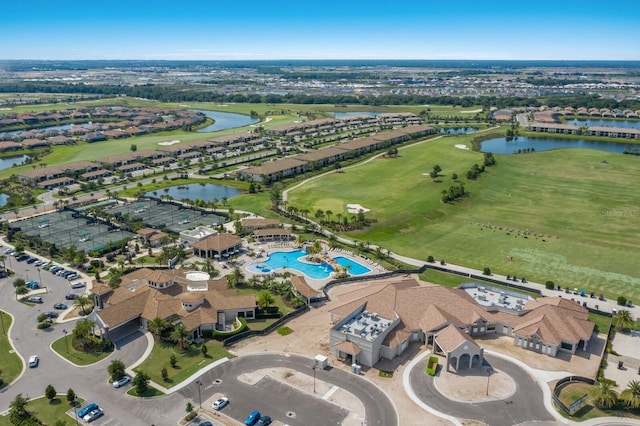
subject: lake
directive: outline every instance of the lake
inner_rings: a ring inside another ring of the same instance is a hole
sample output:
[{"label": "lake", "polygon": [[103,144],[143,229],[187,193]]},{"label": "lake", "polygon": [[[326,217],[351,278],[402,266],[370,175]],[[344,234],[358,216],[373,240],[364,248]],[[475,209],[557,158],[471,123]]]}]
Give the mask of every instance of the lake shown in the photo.
[{"label": "lake", "polygon": [[216,197],[220,202],[225,196],[227,200],[240,195],[244,192],[238,188],[230,186],[210,184],[201,184],[197,183],[186,185],[176,186],[168,188],[168,192],[162,189],[146,193],[147,196],[156,197],[160,198],[165,195],[169,195],[178,201],[184,199],[195,200],[199,199],[205,201],[211,201]]},{"label": "lake", "polygon": [[626,128],[632,128],[640,130],[640,121],[624,120],[618,120],[596,119],[574,119],[570,120],[567,120],[567,124],[570,124],[578,126],[585,126],[589,127],[598,126],[617,127]]},{"label": "lake", "polygon": [[[40,132],[43,132],[51,130],[68,130],[72,128],[77,126],[82,127],[89,127],[93,125],[93,122],[81,123],[69,124],[49,126],[45,127],[41,127],[34,129],[29,130],[36,130]],[[6,132],[9,134],[18,135],[27,130],[18,130],[16,131]]]},{"label": "lake", "polygon": [[639,146],[636,144],[618,143],[579,139],[570,139],[546,137],[535,138],[531,137],[519,137],[508,142],[505,138],[496,138],[488,140],[482,142],[482,152],[491,152],[495,154],[512,154],[519,149],[533,148],[537,151],[542,151],[567,148],[578,148],[602,150],[611,152],[620,153],[624,152],[628,147]]},{"label": "lake", "polygon": [[210,111],[198,110],[208,117],[216,121],[213,124],[196,131],[200,133],[207,133],[250,125],[259,122],[258,118],[248,116],[242,114],[230,113],[215,111]]},{"label": "lake", "polygon": [[478,128],[470,127],[460,127],[456,128],[441,128],[437,131],[441,134],[449,134],[454,135],[471,133],[479,130]]},{"label": "lake", "polygon": [[5,206],[8,200],[9,196],[9,195],[1,193],[0,194],[0,207]]},{"label": "lake", "polygon": [[22,156],[18,156],[6,157],[0,158],[0,170],[7,169],[13,167],[13,165],[20,165],[24,163],[29,157],[26,155],[20,155]]}]

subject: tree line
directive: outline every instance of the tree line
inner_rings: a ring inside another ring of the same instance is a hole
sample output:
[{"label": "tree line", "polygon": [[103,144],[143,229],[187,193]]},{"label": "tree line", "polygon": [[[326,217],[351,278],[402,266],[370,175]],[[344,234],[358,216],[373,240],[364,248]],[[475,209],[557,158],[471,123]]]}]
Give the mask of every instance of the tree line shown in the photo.
[{"label": "tree line", "polygon": [[595,94],[584,94],[569,96],[519,97],[497,97],[493,96],[467,97],[389,94],[378,96],[361,96],[345,94],[336,95],[278,94],[249,94],[233,93],[229,94],[204,91],[196,87],[186,87],[182,85],[160,85],[148,84],[136,86],[72,84],[54,82],[0,82],[0,93],[50,93],[89,94],[115,96],[124,95],[149,99],[165,102],[220,102],[281,104],[279,103],[309,104],[366,105],[372,106],[389,105],[419,105],[430,104],[466,107],[480,105],[487,109],[491,107],[503,108],[516,107],[535,107],[544,105],[552,107],[585,107],[640,110],[640,100],[618,100],[601,98]]}]

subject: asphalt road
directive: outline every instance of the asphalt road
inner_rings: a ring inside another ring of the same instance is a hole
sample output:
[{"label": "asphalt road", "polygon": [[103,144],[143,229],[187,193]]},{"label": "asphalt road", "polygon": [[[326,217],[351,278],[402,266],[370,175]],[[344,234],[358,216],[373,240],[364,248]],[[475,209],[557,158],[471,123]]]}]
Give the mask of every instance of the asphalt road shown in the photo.
[{"label": "asphalt road", "polygon": [[[198,403],[200,396],[204,402],[218,392],[223,392],[231,398],[231,404],[224,409],[226,414],[242,422],[248,413],[256,409],[288,424],[305,426],[339,424],[348,415],[347,411],[317,396],[299,391],[276,380],[267,378],[252,386],[238,380],[241,374],[268,367],[286,367],[311,375],[312,359],[294,355],[259,354],[233,359],[215,368],[201,376],[202,387],[198,396],[198,386],[194,383],[173,394],[147,400],[132,398],[125,395],[130,385],[115,390],[108,382],[107,365],[114,359],[120,359],[129,366],[143,355],[147,342],[139,332],[119,342],[116,351],[104,360],[86,367],[75,367],[50,349],[52,342],[64,336],[62,329],[71,332],[75,325],[75,320],[54,326],[46,330],[36,330],[36,318],[39,313],[53,310],[53,303],[63,300],[69,289],[68,281],[31,265],[11,259],[11,267],[17,275],[0,281],[0,308],[15,316],[10,335],[16,351],[25,359],[34,353],[40,357],[40,365],[36,368],[27,368],[15,383],[0,392],[0,412],[8,409],[10,402],[19,393],[32,398],[43,395],[47,385],[52,384],[60,394],[71,388],[88,402],[96,402],[105,410],[105,416],[91,423],[98,426],[128,426],[171,425],[184,416],[187,399]],[[316,370],[316,378],[340,387],[354,394],[365,406],[367,425],[393,426],[398,424],[395,408],[383,391],[368,381],[336,369]],[[12,283],[16,276],[26,278],[40,280],[48,289],[42,296],[44,303],[30,306],[17,301]],[[219,385],[213,382],[218,379],[223,380]]]},{"label": "asphalt road", "polygon": [[[322,399],[321,396],[298,391],[273,379],[263,379],[254,385],[250,385],[237,379],[240,375],[260,369],[275,367],[288,368],[312,375],[313,360],[308,358],[296,355],[264,354],[255,354],[232,359],[204,374],[200,379],[203,384],[201,395],[203,401],[220,391],[230,398],[230,403],[222,412],[242,422],[251,411],[257,410],[289,425],[319,426],[340,424],[348,413],[343,409]],[[342,370],[329,368],[324,370],[316,370],[316,378],[341,388],[355,395],[365,406],[366,425],[394,426],[398,424],[397,414],[391,401],[382,390],[370,382],[352,374],[346,373]],[[183,388],[180,392],[185,398],[198,401],[198,386],[194,384]],[[221,380],[218,385],[215,380]]]},{"label": "asphalt road", "polygon": [[517,385],[516,391],[511,397],[501,400],[476,403],[462,403],[450,400],[440,393],[434,386],[434,377],[424,374],[427,359],[415,365],[410,374],[410,381],[416,395],[426,404],[433,407],[443,413],[460,418],[477,420],[492,426],[509,426],[529,422],[555,421],[555,418],[545,409],[543,394],[536,382],[523,370],[514,364],[503,359],[485,355],[485,359],[493,368],[503,371],[513,379]]}]

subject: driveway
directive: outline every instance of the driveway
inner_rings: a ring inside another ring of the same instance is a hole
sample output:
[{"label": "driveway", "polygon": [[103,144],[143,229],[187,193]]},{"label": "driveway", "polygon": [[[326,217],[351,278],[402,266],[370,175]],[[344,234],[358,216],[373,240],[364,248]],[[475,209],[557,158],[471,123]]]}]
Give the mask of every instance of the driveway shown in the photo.
[{"label": "driveway", "polygon": [[508,426],[530,422],[556,421],[554,417],[545,409],[543,392],[536,382],[522,369],[509,361],[486,354],[485,360],[494,368],[503,372],[512,378],[517,385],[516,393],[503,400],[471,403],[457,402],[449,399],[440,393],[434,385],[434,378],[425,374],[427,358],[423,361],[416,364],[410,373],[410,384],[417,396],[426,404],[445,414],[464,419],[474,419],[493,426]]}]

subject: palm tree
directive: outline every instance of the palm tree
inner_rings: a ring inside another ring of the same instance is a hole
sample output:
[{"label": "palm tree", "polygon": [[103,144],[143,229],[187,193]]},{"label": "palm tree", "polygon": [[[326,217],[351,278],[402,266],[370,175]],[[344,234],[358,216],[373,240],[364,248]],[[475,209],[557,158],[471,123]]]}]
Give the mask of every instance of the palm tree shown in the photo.
[{"label": "palm tree", "polygon": [[157,336],[159,336],[168,326],[168,322],[162,318],[161,317],[157,317],[148,323],[148,327],[149,331],[150,331]]},{"label": "palm tree", "polygon": [[263,290],[258,293],[256,301],[259,308],[264,308],[268,306],[271,306],[275,301],[274,297],[273,296],[269,290]]},{"label": "palm tree", "polygon": [[615,314],[612,319],[612,323],[618,330],[631,328],[635,322],[635,320],[632,314],[629,310],[623,309]]},{"label": "palm tree", "polygon": [[186,327],[182,324],[177,324],[174,328],[170,335],[170,340],[180,345],[181,348],[184,349],[184,344],[187,338],[190,334]]},{"label": "palm tree", "polygon": [[640,381],[636,380],[631,380],[628,384],[626,389],[622,391],[620,395],[620,399],[628,406],[634,409],[640,408]]},{"label": "palm tree", "polygon": [[82,295],[75,299],[75,300],[73,304],[74,306],[79,308],[82,310],[82,314],[86,316],[85,307],[86,305],[90,304],[90,299],[86,296]]},{"label": "palm tree", "polygon": [[248,280],[248,284],[253,288],[257,287],[259,285],[260,281],[258,277],[259,276],[253,275]]},{"label": "palm tree", "polygon": [[590,390],[589,395],[598,406],[605,408],[609,408],[613,407],[616,403],[618,399],[617,395],[612,386],[609,382],[604,381],[600,382]]},{"label": "palm tree", "polygon": [[230,288],[232,288],[244,282],[245,277],[243,273],[239,267],[235,267],[232,273],[231,274],[227,276],[228,286]]}]

